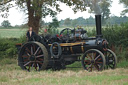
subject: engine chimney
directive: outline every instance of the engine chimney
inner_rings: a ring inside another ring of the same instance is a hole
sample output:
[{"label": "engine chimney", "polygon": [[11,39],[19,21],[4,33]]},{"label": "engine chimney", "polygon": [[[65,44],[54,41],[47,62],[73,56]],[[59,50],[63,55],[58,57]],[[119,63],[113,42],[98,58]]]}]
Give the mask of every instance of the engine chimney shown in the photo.
[{"label": "engine chimney", "polygon": [[96,28],[97,36],[95,37],[101,38],[102,37],[101,28],[101,15],[95,15]]}]

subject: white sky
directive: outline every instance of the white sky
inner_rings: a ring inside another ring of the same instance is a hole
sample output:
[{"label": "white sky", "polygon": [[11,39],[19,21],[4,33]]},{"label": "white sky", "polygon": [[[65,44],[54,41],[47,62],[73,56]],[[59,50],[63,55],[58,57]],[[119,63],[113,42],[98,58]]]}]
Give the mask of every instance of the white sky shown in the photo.
[{"label": "white sky", "polygon": [[[26,23],[27,21],[27,16],[23,15],[25,14],[19,10],[18,10],[15,8],[11,8],[9,13],[9,17],[8,18],[4,18],[0,17],[0,24],[1,26],[1,22],[4,20],[9,20],[9,21],[13,27],[15,25],[20,25]],[[84,12],[77,12],[75,15],[74,13],[71,8],[70,8],[64,4],[61,4],[61,7],[63,11],[57,15],[58,20],[69,18],[74,19],[80,17],[88,18],[91,14],[93,16],[95,15],[88,13],[88,11]],[[118,4],[119,2],[119,0],[111,0],[113,1],[112,6],[110,10],[111,11],[111,15],[120,16],[121,11],[124,9],[122,4]],[[46,22],[48,22],[52,20],[52,18],[48,17],[47,17],[43,20]]]}]

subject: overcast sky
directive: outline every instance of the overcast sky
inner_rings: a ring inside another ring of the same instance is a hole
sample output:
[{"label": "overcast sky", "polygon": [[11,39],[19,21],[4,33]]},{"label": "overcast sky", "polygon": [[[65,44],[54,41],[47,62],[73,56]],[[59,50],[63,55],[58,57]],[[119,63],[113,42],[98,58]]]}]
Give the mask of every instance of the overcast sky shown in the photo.
[{"label": "overcast sky", "polygon": [[[0,24],[1,26],[1,22],[4,20],[9,20],[9,21],[13,27],[15,25],[20,25],[26,23],[27,21],[27,16],[23,15],[25,14],[19,10],[18,10],[15,8],[11,8],[9,12],[9,17],[8,18],[4,18],[0,17]],[[71,8],[70,8],[64,4],[60,4],[62,5],[60,6],[63,11],[57,15],[58,20],[69,18],[74,19],[80,17],[88,18],[90,15],[93,16],[95,15],[88,13],[88,11],[82,12],[77,12],[75,15],[74,13]],[[111,15],[120,16],[121,11],[124,9],[122,4],[119,4],[119,0],[111,0],[113,1],[112,6],[110,10],[111,11]],[[48,22],[52,20],[52,18],[48,17],[44,18],[46,19],[42,19],[46,22]]]}]

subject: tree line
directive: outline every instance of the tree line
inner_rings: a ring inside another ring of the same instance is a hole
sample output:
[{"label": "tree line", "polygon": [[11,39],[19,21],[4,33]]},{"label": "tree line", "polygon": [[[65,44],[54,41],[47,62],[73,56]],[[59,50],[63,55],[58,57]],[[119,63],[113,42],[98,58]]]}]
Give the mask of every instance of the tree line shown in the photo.
[{"label": "tree line", "polygon": [[[40,23],[40,27],[48,26],[46,27],[50,28],[65,27],[69,27],[84,26],[94,26],[95,24],[95,17],[90,16],[90,17],[86,19],[82,17],[81,17],[74,19],[67,18],[63,20],[60,20],[60,22],[57,18],[53,18],[52,22],[46,23],[45,21],[41,21]],[[128,17],[126,16],[119,16],[121,17],[115,16],[111,16],[111,17],[107,19],[105,23],[101,24],[104,25],[112,25],[117,24],[118,25],[122,23],[128,22]],[[27,25],[26,24],[22,25],[19,25],[11,26],[11,22],[7,21],[9,20],[4,20],[1,24],[1,26],[6,28],[11,27],[27,27]]]}]

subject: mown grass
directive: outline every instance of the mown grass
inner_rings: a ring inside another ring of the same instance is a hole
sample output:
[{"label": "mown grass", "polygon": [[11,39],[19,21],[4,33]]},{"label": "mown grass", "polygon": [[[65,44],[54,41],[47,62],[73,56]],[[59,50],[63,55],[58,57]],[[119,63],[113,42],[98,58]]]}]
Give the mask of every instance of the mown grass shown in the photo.
[{"label": "mown grass", "polygon": [[[47,71],[34,72],[36,71],[29,72],[22,70],[17,64],[17,58],[9,59],[10,58],[7,58],[0,60],[0,85],[127,85],[128,83],[128,63],[125,68],[119,68],[113,70],[109,69],[110,70],[105,70],[101,72],[88,72],[82,69],[83,68],[67,69],[59,71],[45,70]],[[121,64],[119,64],[119,67],[120,67]],[[77,62],[76,65],[78,64]],[[126,62],[125,63],[126,65]]]}]

